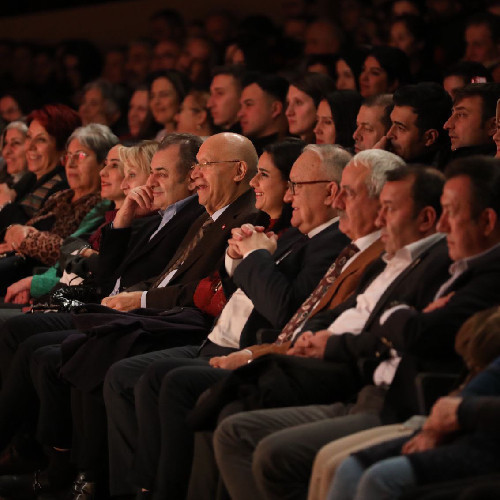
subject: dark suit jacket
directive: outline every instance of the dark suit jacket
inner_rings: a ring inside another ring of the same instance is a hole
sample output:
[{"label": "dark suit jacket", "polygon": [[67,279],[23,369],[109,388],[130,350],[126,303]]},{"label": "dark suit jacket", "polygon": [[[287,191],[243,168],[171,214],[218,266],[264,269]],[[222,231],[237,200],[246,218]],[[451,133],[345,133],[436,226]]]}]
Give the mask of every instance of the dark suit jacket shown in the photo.
[{"label": "dark suit jacket", "polygon": [[462,324],[476,312],[498,305],[500,301],[500,248],[495,248],[485,255],[470,263],[469,268],[453,282],[444,294],[455,292],[446,305],[429,313],[420,312],[419,308],[404,309],[396,311],[389,317],[383,326],[373,330],[375,339],[382,353],[382,345],[389,344],[402,354],[402,359],[390,388],[384,411],[385,421],[401,420],[412,414],[418,413],[414,381],[418,371],[457,371],[462,367],[454,350],[455,336]]},{"label": "dark suit jacket", "polygon": [[[403,302],[421,310],[431,302],[440,286],[449,276],[448,272],[450,261],[445,240],[441,239],[424,252],[406,269],[396,278],[382,295],[370,315],[361,334],[352,334],[348,332],[341,335],[333,335],[328,339],[324,359],[344,363],[357,363],[358,359],[375,356],[380,357],[379,349],[384,346],[383,352],[387,354],[388,348],[380,340],[374,341],[372,330],[378,326],[381,315],[394,304]],[[367,270],[361,279],[359,287],[353,296],[335,309],[319,314],[305,325],[304,330],[312,329],[316,331],[328,327],[342,312],[355,306],[357,295],[365,291],[374,278],[384,269],[385,264],[381,259],[377,259]]]},{"label": "dark suit jacket", "polygon": [[[136,290],[149,290],[146,297],[148,308],[167,309],[177,306],[193,306],[193,294],[200,280],[219,268],[224,256],[227,241],[231,234],[231,229],[248,222],[260,225],[266,225],[268,219],[267,215],[255,209],[253,190],[248,190],[232,203],[213,224],[207,228],[203,237],[174,275],[168,286],[161,288],[151,288],[156,279],[140,283],[132,288]],[[195,235],[208,217],[208,214],[204,214],[195,221],[170,261],[164,269],[168,269]]]},{"label": "dark suit jacket", "polygon": [[110,293],[117,278],[121,276],[121,287],[126,288],[156,276],[161,272],[177,250],[188,229],[198,217],[206,213],[204,207],[198,203],[198,198],[194,197],[181,208],[176,214],[155,236],[150,242],[150,237],[158,227],[161,220],[159,216],[154,216],[136,220],[131,228],[114,229],[110,225],[103,228],[101,243],[99,277],[108,277],[104,282],[108,285],[103,292]]},{"label": "dark suit jacket", "polygon": [[[361,276],[368,266],[377,258],[378,258],[383,250],[383,245],[380,239],[378,239],[360,254],[347,268],[342,271],[311,314],[311,318],[326,308],[332,309],[345,301],[355,291]],[[264,355],[273,353],[280,354],[285,354],[293,342],[289,341],[279,345],[272,343],[265,343],[248,347],[253,353],[253,359]]]},{"label": "dark suit jacket", "polygon": [[264,249],[253,252],[244,259],[236,269],[233,277],[235,285],[242,289],[254,304],[254,309],[247,321],[242,333],[240,342],[241,346],[256,344],[255,332],[261,328],[272,328],[281,329],[316,286],[328,268],[348,242],[348,238],[338,229],[338,223],[334,223],[309,240],[296,229],[290,229],[279,239],[277,251],[272,255]]}]

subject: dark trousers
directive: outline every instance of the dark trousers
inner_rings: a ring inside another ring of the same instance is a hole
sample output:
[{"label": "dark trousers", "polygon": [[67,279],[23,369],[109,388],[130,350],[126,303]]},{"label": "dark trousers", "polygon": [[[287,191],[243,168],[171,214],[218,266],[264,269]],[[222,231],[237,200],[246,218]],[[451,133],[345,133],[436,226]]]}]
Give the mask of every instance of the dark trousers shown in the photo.
[{"label": "dark trousers", "polygon": [[30,337],[46,332],[52,332],[72,329],[74,326],[72,315],[67,313],[50,313],[44,314],[38,313],[36,314],[24,314],[8,319],[0,329],[0,369],[2,384],[7,379],[8,373],[14,356],[20,344]]},{"label": "dark trousers", "polygon": [[[32,361],[33,355],[39,348],[50,345],[57,344],[64,339],[68,333],[67,331],[43,333],[29,338],[21,343],[12,361],[8,377],[4,381],[0,397],[0,448],[4,448],[22,426],[27,426],[29,430],[34,431],[36,427],[39,404],[39,398],[33,381],[43,381],[33,368]],[[56,411],[52,406],[50,412]]]},{"label": "dark trousers", "polygon": [[136,467],[138,485],[155,491],[155,498],[185,498],[193,459],[194,433],[185,420],[201,394],[214,383],[226,376],[227,371],[210,367],[206,358],[189,359],[176,357],[152,363],[138,383],[135,390],[137,419],[139,428]]}]

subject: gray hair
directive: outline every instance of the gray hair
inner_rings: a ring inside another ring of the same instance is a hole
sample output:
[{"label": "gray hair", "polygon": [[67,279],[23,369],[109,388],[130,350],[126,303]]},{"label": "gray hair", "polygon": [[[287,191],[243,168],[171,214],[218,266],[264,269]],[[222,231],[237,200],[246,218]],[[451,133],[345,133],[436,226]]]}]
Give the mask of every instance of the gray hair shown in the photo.
[{"label": "gray hair", "polygon": [[324,169],[325,173],[330,180],[334,181],[338,184],[340,183],[343,169],[352,158],[352,155],[345,149],[341,146],[337,145],[326,144],[322,145],[310,144],[304,148],[303,152],[308,151],[312,151],[320,157],[322,168]]},{"label": "gray hair", "polygon": [[112,132],[108,126],[94,123],[77,128],[71,135],[66,144],[66,148],[75,138],[84,146],[90,149],[95,153],[97,161],[99,164],[103,162],[109,150],[119,142],[118,137]]},{"label": "gray hair", "polygon": [[400,157],[388,151],[377,149],[370,149],[357,153],[351,160],[350,164],[356,167],[362,167],[369,168],[371,172],[366,181],[368,192],[371,197],[378,197],[386,181],[386,172],[387,172],[406,165],[405,161]]},{"label": "gray hair", "polygon": [[196,156],[203,141],[199,136],[187,133],[170,133],[161,142],[159,146],[158,151],[164,150],[173,145],[179,145],[179,160],[177,164],[177,170],[181,177],[184,178],[188,176],[193,165],[196,161]]},{"label": "gray hair", "polygon": [[26,124],[22,121],[13,121],[6,125],[1,134],[0,149],[3,149],[6,135],[7,131],[13,129],[17,130],[25,137],[26,137],[28,130],[28,128]]}]

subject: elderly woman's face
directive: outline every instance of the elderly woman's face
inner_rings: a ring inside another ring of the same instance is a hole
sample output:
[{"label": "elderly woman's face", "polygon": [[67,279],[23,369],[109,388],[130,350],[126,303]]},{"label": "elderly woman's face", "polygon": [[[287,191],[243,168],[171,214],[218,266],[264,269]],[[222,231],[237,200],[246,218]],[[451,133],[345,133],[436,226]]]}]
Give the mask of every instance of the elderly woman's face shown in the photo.
[{"label": "elderly woman's face", "polygon": [[374,56],[368,56],[365,61],[359,79],[361,95],[365,98],[384,93],[389,91],[388,75]]},{"label": "elderly woman's face", "polygon": [[90,88],[83,96],[79,109],[79,114],[82,121],[82,125],[87,125],[91,123],[97,123],[106,125],[110,125],[105,112],[105,101],[100,90],[96,88]]},{"label": "elderly woman's face", "polygon": [[95,152],[81,143],[78,139],[73,139],[69,144],[67,151],[65,167],[68,183],[71,189],[77,194],[83,195],[92,192],[98,191],[100,186],[100,178],[99,173],[100,169],[103,165],[98,163],[96,157]]},{"label": "elderly woman's face", "polygon": [[26,140],[24,134],[19,130],[14,128],[6,131],[3,145],[2,154],[6,162],[7,172],[11,175],[18,174],[26,169]]},{"label": "elderly woman's face", "polygon": [[150,95],[150,108],[155,121],[165,126],[174,121],[174,118],[179,108],[179,102],[176,90],[172,83],[167,78],[161,77],[158,78],[152,83]]},{"label": "elderly woman's face", "polygon": [[50,136],[46,129],[36,120],[33,120],[29,127],[25,145],[26,149],[26,157],[28,165],[28,169],[32,172],[39,178],[53,169],[57,164],[60,158],[61,152],[57,150],[56,141],[54,137]]}]

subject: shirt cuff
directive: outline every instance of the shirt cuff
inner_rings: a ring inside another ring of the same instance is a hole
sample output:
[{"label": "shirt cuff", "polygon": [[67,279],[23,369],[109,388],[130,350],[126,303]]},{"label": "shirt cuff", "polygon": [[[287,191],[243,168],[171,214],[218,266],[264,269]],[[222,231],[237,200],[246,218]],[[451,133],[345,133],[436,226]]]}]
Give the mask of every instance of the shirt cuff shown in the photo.
[{"label": "shirt cuff", "polygon": [[380,324],[382,327],[392,314],[398,310],[403,309],[410,309],[410,306],[409,306],[405,304],[400,304],[388,309],[381,315],[380,320]]},{"label": "shirt cuff", "polygon": [[146,302],[146,296],[147,292],[145,291],[143,291],[141,297],[141,308],[145,308],[147,307]]},{"label": "shirt cuff", "polygon": [[226,271],[230,277],[232,277],[237,266],[241,263],[242,259],[234,259],[230,257],[226,250],[225,257],[225,267]]}]

